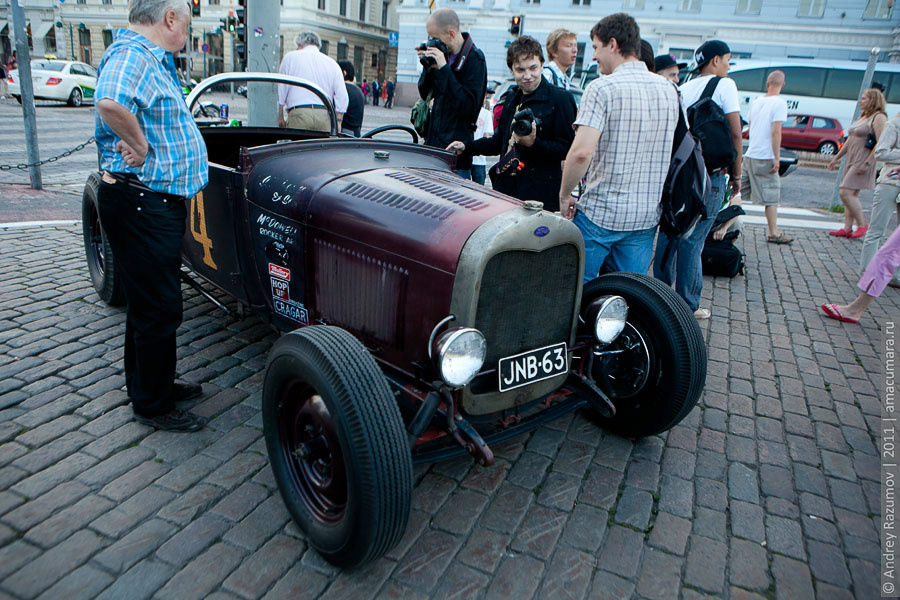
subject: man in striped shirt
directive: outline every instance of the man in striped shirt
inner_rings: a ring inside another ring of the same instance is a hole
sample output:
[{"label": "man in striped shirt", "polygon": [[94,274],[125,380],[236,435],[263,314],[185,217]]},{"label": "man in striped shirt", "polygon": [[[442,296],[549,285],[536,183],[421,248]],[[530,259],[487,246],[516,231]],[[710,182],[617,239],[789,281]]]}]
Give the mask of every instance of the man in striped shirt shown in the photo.
[{"label": "man in striped shirt", "polygon": [[[577,133],[566,158],[559,198],[562,217],[572,219],[584,235],[586,254],[584,278],[586,282],[596,277],[604,263],[612,270],[646,273],[652,256],[653,241],[659,220],[659,201],[670,161],[672,145],[679,107],[677,91],[671,83],[649,72],[640,58],[640,33],[636,22],[627,14],[619,13],[603,18],[591,31],[594,56],[604,76],[593,81],[585,91],[576,121]],[[571,192],[586,174],[586,186],[576,208]]]},{"label": "man in striped shirt", "polygon": [[100,62],[97,88],[95,135],[103,171],[97,197],[99,215],[114,256],[116,273],[120,276],[128,306],[125,337],[124,360],[127,389],[137,421],[161,429],[192,432],[203,428],[203,419],[175,407],[177,403],[201,395],[201,385],[175,382],[176,348],[175,333],[182,319],[182,300],[180,282],[180,251],[186,216],[185,200],[197,194],[209,181],[206,145],[184,101],[172,54],[184,46],[191,17],[186,0],[130,0],[128,29],[119,31]]}]

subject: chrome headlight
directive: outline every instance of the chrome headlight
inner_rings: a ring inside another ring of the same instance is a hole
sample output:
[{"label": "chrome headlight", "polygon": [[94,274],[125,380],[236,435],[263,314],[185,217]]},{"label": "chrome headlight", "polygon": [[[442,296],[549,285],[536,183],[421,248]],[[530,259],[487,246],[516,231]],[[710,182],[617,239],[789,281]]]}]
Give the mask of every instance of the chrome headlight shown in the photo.
[{"label": "chrome headlight", "polygon": [[621,296],[607,296],[596,300],[592,304],[592,309],[596,310],[594,329],[596,339],[603,344],[608,344],[615,340],[622,331],[625,325],[628,313],[628,304]]},{"label": "chrome headlight", "polygon": [[455,328],[447,331],[440,336],[435,343],[435,354],[438,369],[442,379],[449,385],[455,387],[461,387],[467,384],[476,376],[483,366],[486,354],[486,340],[481,332],[472,328]]}]

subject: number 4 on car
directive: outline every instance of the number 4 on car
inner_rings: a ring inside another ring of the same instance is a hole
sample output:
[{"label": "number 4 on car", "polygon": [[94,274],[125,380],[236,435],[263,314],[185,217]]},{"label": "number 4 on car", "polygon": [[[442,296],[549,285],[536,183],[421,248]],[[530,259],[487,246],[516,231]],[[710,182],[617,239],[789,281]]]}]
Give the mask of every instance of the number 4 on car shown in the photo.
[{"label": "number 4 on car", "polygon": [[[574,410],[590,410],[606,428],[627,436],[651,436],[674,426],[693,409],[705,382],[707,356],[702,336],[693,314],[672,289],[647,276],[623,273],[605,275],[583,285],[584,247],[581,233],[571,222],[541,209],[541,204],[508,198],[455,175],[452,154],[418,145],[416,132],[403,124],[374,130],[358,139],[338,135],[335,111],[317,88],[299,79],[276,74],[237,73],[217,75],[199,84],[187,98],[188,104],[214,103],[223,91],[252,81],[251,91],[264,83],[303,86],[323,98],[331,119],[330,133],[254,124],[232,104],[230,124],[215,118],[199,122],[210,156],[210,183],[190,212],[183,245],[183,263],[192,274],[216,289],[215,302],[224,296],[267,317],[282,334],[269,353],[260,405],[269,461],[286,507],[311,544],[327,560],[344,568],[368,563],[387,553],[404,535],[412,504],[414,464],[442,460],[468,453],[484,466],[493,463],[492,444],[534,429]],[[117,268],[95,210],[97,175],[91,175],[84,192],[84,239],[93,286],[107,303],[122,304]],[[412,139],[397,141],[375,136],[391,128]]]}]

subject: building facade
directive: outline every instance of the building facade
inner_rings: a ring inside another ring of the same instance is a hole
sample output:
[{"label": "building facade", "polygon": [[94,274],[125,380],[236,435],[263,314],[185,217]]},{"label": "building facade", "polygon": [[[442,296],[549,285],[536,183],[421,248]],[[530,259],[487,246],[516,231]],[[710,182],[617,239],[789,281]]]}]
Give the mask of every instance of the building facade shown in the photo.
[{"label": "building facade", "polygon": [[[288,0],[281,6],[281,55],[296,48],[293,40],[300,31],[310,29],[318,32],[323,41],[323,51],[336,60],[347,59],[354,63],[358,80],[392,77],[396,75],[398,0]],[[114,30],[127,27],[127,0],[26,0],[23,4],[29,26],[30,43],[34,57],[52,54],[58,57],[82,61],[97,66],[104,51],[112,42]],[[236,3],[226,0],[200,0],[200,15],[193,17],[186,53],[179,58],[179,67],[198,79],[221,72],[233,70],[237,60],[233,52],[235,37],[224,29],[224,20],[235,13]],[[0,56],[4,61],[15,47],[11,14],[8,3],[0,3]],[[253,10],[254,0],[248,10]]]},{"label": "building facade", "polygon": [[[735,56],[741,58],[786,57],[867,60],[873,46],[881,49],[879,60],[900,62],[900,12],[894,9],[893,0],[474,0],[452,1],[442,0],[437,5],[453,8],[459,15],[463,30],[471,33],[477,46],[483,50],[487,59],[489,78],[501,80],[509,77],[505,59],[506,46],[512,38],[508,31],[512,15],[523,15],[521,34],[531,35],[543,43],[550,31],[563,26],[578,33],[579,49],[577,68],[586,67],[591,60],[590,28],[604,15],[625,11],[637,19],[643,38],[650,42],[657,54],[672,53],[679,59],[690,60],[696,47],[707,39],[723,39],[729,44]],[[403,0],[399,8],[398,89],[408,103],[415,96],[414,87],[420,69],[414,49],[425,37],[425,23],[430,12],[427,0]]]}]

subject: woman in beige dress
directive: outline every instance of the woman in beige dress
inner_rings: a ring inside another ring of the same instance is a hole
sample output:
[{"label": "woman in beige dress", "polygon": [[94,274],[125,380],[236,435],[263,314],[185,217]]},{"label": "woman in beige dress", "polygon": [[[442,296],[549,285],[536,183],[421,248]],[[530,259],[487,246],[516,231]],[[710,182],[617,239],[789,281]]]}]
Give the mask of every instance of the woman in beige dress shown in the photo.
[{"label": "woman in beige dress", "polygon": [[[828,164],[829,170],[836,170],[842,158],[846,157],[844,175],[840,185],[840,198],[844,208],[844,228],[828,232],[833,236],[853,238],[863,237],[868,229],[859,200],[859,191],[863,189],[873,189],[875,182],[875,169],[874,148],[865,148],[867,136],[874,131],[876,138],[880,138],[883,129],[887,121],[885,110],[886,102],[880,90],[872,88],[865,91],[859,101],[861,115],[850,127],[846,141],[840,150]],[[852,230],[855,221],[857,228]]]}]

